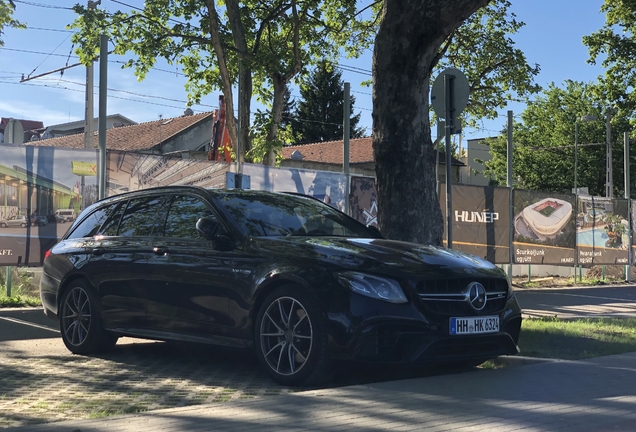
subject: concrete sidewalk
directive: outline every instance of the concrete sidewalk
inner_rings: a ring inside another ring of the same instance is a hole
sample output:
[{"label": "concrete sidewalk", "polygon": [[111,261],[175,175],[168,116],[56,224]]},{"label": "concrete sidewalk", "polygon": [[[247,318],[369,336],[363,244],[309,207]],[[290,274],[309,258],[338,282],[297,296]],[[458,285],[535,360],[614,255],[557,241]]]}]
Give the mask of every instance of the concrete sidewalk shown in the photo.
[{"label": "concrete sidewalk", "polygon": [[362,430],[493,431],[631,431],[636,430],[636,353],[596,358],[584,361],[556,361],[533,365],[492,370],[476,370],[454,374],[366,385],[294,393],[275,397],[263,397],[202,406],[154,411],[142,414],[63,422],[10,429],[6,431],[59,432],[219,431],[340,430]]}]

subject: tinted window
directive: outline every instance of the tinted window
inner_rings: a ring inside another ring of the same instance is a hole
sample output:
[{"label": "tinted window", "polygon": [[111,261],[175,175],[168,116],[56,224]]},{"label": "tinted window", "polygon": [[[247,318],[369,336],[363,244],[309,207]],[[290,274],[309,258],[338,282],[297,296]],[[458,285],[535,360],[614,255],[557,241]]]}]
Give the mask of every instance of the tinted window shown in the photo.
[{"label": "tinted window", "polygon": [[126,201],[117,204],[106,221],[103,225],[99,232],[99,234],[106,236],[116,236],[121,218],[122,215],[127,205]]},{"label": "tinted window", "polygon": [[97,210],[93,212],[78,225],[68,237],[70,239],[92,237],[96,235],[99,229],[106,220],[114,205],[112,205]]},{"label": "tinted window", "polygon": [[201,238],[196,229],[196,223],[200,218],[205,217],[212,218],[217,220],[217,218],[205,202],[198,198],[189,196],[177,196],[173,198],[168,211],[164,234],[165,237],[182,238]]},{"label": "tinted window", "polygon": [[290,195],[284,195],[247,192],[227,192],[219,195],[219,201],[232,217],[250,236],[272,236],[295,235],[320,236],[337,236],[371,238],[378,238],[377,234],[358,222],[333,208],[312,198]]},{"label": "tinted window", "polygon": [[163,201],[163,197],[144,197],[130,200],[122,216],[117,235],[126,237],[131,236],[148,236],[152,235],[153,229],[156,223],[162,219],[163,210],[161,205]]}]

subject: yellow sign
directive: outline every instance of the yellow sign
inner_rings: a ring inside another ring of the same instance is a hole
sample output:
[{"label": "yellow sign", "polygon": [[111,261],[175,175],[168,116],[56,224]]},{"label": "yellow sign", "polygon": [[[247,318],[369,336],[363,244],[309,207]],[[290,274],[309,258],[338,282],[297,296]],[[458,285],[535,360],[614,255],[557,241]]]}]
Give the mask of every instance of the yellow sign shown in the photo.
[{"label": "yellow sign", "polygon": [[71,161],[72,169],[72,173],[76,175],[85,176],[97,176],[97,164],[80,161]]}]

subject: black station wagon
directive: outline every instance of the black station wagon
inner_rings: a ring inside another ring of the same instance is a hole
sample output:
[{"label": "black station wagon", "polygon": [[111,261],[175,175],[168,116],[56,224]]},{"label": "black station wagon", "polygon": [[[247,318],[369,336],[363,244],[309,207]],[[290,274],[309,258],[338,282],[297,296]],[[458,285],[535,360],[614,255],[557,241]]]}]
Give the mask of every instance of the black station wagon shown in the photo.
[{"label": "black station wagon", "polygon": [[197,342],[255,349],[262,365],[276,381],[289,385],[318,382],[325,378],[330,362],[342,359],[381,363],[448,363],[476,364],[503,354],[516,354],[521,322],[521,310],[502,270],[477,257],[441,248],[383,239],[379,233],[316,199],[300,195],[247,190],[212,190],[195,187],[173,186],[131,192],[101,200],[81,213],[65,237],[46,254],[40,292],[46,314],[59,320],[62,338],[71,353],[88,354],[112,348],[120,335],[160,340]]}]

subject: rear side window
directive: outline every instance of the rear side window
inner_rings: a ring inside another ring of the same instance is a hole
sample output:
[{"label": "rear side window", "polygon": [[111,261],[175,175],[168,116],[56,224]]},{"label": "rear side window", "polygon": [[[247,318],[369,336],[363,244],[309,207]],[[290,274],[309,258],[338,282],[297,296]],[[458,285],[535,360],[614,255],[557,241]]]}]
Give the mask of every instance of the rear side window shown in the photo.
[{"label": "rear side window", "polygon": [[126,237],[133,236],[151,236],[156,223],[163,220],[165,213],[162,208],[162,204],[165,199],[161,196],[149,197],[130,199],[122,216],[117,235]]},{"label": "rear side window", "polygon": [[179,238],[193,238],[191,239],[201,238],[196,229],[196,223],[200,218],[205,217],[211,218],[218,221],[217,217],[204,201],[199,198],[190,196],[174,196],[169,208],[165,226],[164,237]]},{"label": "rear side window", "polygon": [[117,234],[121,217],[127,205],[126,201],[118,203],[115,208],[110,213],[109,217],[103,225],[99,233],[104,236],[116,236]]},{"label": "rear side window", "polygon": [[67,238],[69,239],[93,237],[97,234],[99,229],[106,220],[111,210],[113,209],[114,205],[111,205],[98,209],[92,213],[79,224]]}]

